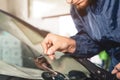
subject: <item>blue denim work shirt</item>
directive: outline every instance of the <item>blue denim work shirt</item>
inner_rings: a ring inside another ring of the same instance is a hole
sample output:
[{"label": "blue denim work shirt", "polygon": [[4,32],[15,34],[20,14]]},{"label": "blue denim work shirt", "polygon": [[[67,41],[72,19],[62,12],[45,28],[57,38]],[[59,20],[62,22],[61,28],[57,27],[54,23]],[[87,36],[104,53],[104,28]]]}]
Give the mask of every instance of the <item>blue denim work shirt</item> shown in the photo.
[{"label": "blue denim work shirt", "polygon": [[105,50],[111,57],[111,66],[110,70],[112,70],[116,64],[118,64],[120,61],[120,0],[97,0],[95,5],[88,6],[86,10],[87,15],[81,16],[79,12],[74,5],[71,5],[71,15],[75,24],[76,27],[78,31],[78,34],[75,34],[77,35],[70,37],[76,40],[76,44],[77,46],[76,51],[71,55],[78,57],[91,57],[99,53],[100,51]]}]

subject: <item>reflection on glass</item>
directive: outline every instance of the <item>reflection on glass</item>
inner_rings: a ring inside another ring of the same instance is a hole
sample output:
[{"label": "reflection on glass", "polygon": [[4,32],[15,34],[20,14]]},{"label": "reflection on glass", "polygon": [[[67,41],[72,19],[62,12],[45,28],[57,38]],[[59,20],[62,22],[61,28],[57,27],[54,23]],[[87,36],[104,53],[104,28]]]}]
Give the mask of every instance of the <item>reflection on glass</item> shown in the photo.
[{"label": "reflection on glass", "polygon": [[1,35],[0,33],[0,45],[1,43],[0,48],[0,60],[4,61],[10,64],[19,66],[28,67],[35,68],[34,61],[33,60],[34,56],[34,52],[33,49],[32,49],[25,44],[24,44],[19,40],[7,32],[5,31],[0,31]]}]

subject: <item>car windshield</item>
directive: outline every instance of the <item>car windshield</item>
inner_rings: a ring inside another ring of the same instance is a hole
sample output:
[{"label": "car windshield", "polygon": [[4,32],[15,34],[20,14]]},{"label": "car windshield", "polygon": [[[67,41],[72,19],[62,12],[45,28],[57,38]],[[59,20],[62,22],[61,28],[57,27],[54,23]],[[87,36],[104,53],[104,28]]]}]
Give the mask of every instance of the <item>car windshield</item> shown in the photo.
[{"label": "car windshield", "polygon": [[[34,58],[37,56],[41,55],[43,51],[41,46],[40,45],[41,42],[44,38],[49,32],[42,30],[38,29],[24,21],[12,15],[1,10],[0,11],[0,74],[7,75],[15,76],[20,77],[32,79],[41,79],[41,77],[40,75],[43,71],[37,67],[36,66],[34,62]],[[51,65],[54,70],[60,72],[64,74],[66,74],[71,70],[81,70],[82,67],[82,71],[86,73],[89,73],[85,68],[76,61],[74,59],[63,56],[63,55],[61,52],[62,55],[58,55],[58,58],[54,61],[50,62]],[[50,60],[46,57],[49,62]],[[75,66],[70,66],[73,65]]]}]

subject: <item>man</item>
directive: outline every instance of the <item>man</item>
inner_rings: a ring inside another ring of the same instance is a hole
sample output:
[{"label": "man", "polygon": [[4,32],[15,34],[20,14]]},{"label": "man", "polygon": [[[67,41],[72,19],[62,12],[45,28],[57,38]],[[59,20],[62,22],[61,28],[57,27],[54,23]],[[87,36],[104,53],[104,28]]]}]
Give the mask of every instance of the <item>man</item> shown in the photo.
[{"label": "man", "polygon": [[78,34],[75,35],[70,38],[57,35],[53,34],[48,34],[44,40],[43,39],[42,45],[44,49],[44,53],[48,55],[49,55],[50,58],[53,59],[55,58],[55,54],[54,56],[55,51],[67,52],[74,56],[82,58],[83,57],[91,57],[99,53],[100,51],[105,50],[111,57],[111,62],[110,71],[114,74],[120,79],[120,57],[120,0],[67,0],[67,2],[71,4],[71,15],[78,31]]}]

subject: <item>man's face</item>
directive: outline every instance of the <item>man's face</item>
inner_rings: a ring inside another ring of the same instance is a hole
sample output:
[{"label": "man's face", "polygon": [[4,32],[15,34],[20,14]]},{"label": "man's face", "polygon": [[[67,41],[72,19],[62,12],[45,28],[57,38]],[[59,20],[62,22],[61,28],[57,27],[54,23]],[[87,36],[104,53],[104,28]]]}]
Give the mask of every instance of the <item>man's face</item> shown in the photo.
[{"label": "man's face", "polygon": [[88,6],[89,0],[66,0],[67,2],[67,3],[75,5],[77,8],[78,9],[84,9]]}]

